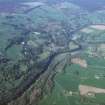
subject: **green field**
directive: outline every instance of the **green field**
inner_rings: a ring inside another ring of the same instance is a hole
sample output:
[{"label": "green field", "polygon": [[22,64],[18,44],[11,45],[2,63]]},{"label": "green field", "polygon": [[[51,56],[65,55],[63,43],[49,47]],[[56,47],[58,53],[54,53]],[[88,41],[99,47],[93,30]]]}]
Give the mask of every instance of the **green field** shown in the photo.
[{"label": "green field", "polygon": [[[85,55],[82,57],[86,59],[88,64],[88,68],[82,68],[78,65],[74,65],[76,64],[70,66],[70,65],[66,67],[66,72],[64,73],[60,73],[56,75],[55,82],[55,86],[53,91],[49,96],[43,97],[45,98],[41,101],[40,105],[97,105],[98,102],[100,104],[105,103],[104,97],[105,99],[105,94],[96,94],[94,98],[88,97],[83,97],[79,95],[79,91],[78,88],[79,84],[87,85],[101,88],[105,88],[105,82],[104,84],[105,78],[105,63],[104,65],[105,60],[100,58],[92,58]],[[69,92],[71,91],[73,92],[72,95],[68,94],[68,95],[64,92]],[[95,75],[99,75],[100,77],[99,79],[95,78]]]}]

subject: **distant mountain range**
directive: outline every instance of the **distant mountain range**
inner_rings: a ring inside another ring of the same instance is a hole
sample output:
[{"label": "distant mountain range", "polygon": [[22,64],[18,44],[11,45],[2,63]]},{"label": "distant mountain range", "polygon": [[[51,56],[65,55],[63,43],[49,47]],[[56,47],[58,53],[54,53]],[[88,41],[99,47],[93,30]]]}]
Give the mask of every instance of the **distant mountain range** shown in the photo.
[{"label": "distant mountain range", "polygon": [[70,2],[79,6],[84,9],[91,11],[94,11],[99,10],[105,8],[105,0],[0,0],[0,3],[14,3],[27,2],[33,2],[31,1],[36,2],[45,2],[50,5],[53,4],[58,4],[62,2]]}]

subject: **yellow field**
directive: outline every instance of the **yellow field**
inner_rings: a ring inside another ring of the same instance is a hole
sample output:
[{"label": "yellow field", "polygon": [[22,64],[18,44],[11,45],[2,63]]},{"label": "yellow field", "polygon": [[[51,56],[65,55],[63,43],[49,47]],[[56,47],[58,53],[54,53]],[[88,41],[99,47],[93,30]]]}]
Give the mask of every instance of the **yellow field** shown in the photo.
[{"label": "yellow field", "polygon": [[79,85],[79,89],[80,95],[84,96],[91,95],[95,95],[97,93],[105,93],[105,89],[103,89],[91,86],[85,85]]},{"label": "yellow field", "polygon": [[88,27],[86,27],[80,30],[80,32],[83,32],[88,34],[94,32],[94,30],[104,31],[105,29],[105,25],[91,25]]}]

